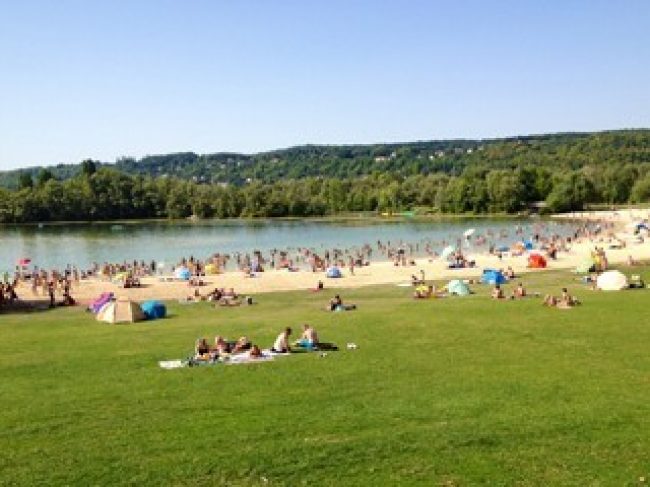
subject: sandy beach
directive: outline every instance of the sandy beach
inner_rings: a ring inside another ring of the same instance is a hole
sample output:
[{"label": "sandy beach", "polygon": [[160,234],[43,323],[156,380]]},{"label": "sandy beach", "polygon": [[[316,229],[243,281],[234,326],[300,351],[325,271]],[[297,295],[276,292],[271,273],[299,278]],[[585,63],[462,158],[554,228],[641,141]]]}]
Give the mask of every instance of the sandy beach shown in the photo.
[{"label": "sandy beach", "polygon": [[[325,283],[325,288],[352,288],[371,285],[409,283],[413,274],[420,275],[420,270],[424,270],[426,281],[442,281],[457,278],[475,278],[480,276],[484,268],[503,268],[512,267],[517,274],[545,271],[527,269],[527,255],[515,256],[505,254],[501,260],[496,256],[472,252],[471,247],[464,250],[469,258],[476,261],[476,268],[448,269],[447,262],[441,259],[416,259],[416,266],[397,267],[391,262],[374,262],[368,266],[355,268],[353,276],[343,267],[343,277],[338,279],[327,279],[324,272],[271,270],[258,274],[252,279],[239,272],[228,272],[203,278],[206,286],[199,288],[202,294],[215,287],[234,288],[239,294],[252,295],[275,291],[306,290],[314,288],[320,279]],[[594,212],[579,212],[557,215],[556,218],[610,222],[615,225],[613,230],[604,231],[600,237],[591,241],[584,239],[573,244],[568,252],[560,252],[556,260],[548,259],[547,270],[560,269],[573,269],[590,256],[595,244],[605,249],[610,264],[627,263],[629,256],[636,260],[650,260],[650,240],[640,243],[635,238],[630,224],[650,217],[650,210],[644,209]],[[167,281],[157,277],[142,278],[143,287],[125,289],[107,280],[93,279],[82,280],[79,284],[73,286],[72,294],[79,303],[86,304],[103,292],[113,292],[117,296],[124,296],[137,301],[150,299],[171,300],[182,300],[193,294],[195,289],[182,281]],[[46,300],[42,295],[34,296],[28,284],[22,283],[18,290],[19,296],[28,300]],[[609,248],[612,236],[626,244],[621,250]]]}]

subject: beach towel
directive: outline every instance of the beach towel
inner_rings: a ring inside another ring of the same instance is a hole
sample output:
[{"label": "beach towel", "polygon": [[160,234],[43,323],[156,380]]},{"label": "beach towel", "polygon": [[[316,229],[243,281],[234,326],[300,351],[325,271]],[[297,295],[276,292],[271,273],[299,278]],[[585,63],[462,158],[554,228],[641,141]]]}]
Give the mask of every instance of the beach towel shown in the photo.
[{"label": "beach towel", "polygon": [[262,352],[262,356],[258,357],[251,357],[248,353],[235,355],[229,357],[228,359],[224,360],[224,364],[231,365],[246,364],[270,361],[274,359],[273,355],[269,353]]}]

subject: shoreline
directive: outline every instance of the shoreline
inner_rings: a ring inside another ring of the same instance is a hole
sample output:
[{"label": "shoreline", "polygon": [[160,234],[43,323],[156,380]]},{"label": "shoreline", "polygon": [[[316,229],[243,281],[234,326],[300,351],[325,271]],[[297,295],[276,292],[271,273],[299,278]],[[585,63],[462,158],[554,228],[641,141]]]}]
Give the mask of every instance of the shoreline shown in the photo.
[{"label": "shoreline", "polygon": [[[468,213],[449,213],[419,214],[408,216],[396,214],[390,215],[383,215],[377,212],[360,212],[358,213],[344,213],[332,215],[316,216],[253,217],[223,218],[207,218],[191,217],[174,219],[170,218],[123,219],[109,220],[96,220],[52,221],[16,223],[6,223],[0,224],[0,228],[27,227],[35,227],[39,228],[51,226],[56,227],[68,225],[88,226],[117,225],[134,225],[146,223],[186,224],[219,223],[227,224],[232,222],[241,223],[297,221],[318,222],[374,221],[385,222],[411,220],[419,221],[446,220],[450,221],[459,220],[473,220],[494,219],[513,220],[530,218],[530,215],[499,213],[474,214]],[[547,220],[551,215],[545,215],[540,217]]]},{"label": "shoreline", "polygon": [[[476,268],[448,269],[446,261],[439,259],[417,258],[414,266],[397,267],[388,261],[372,262],[369,266],[355,267],[355,275],[350,275],[348,268],[342,268],[343,278],[327,279],[324,272],[271,270],[260,273],[254,278],[246,277],[241,271],[231,271],[202,278],[206,285],[197,289],[202,295],[216,287],[229,289],[234,288],[237,293],[244,295],[255,295],[269,292],[288,291],[307,291],[314,288],[320,279],[325,283],[325,294],[328,288],[348,289],[376,285],[410,283],[412,274],[418,275],[423,269],[427,281],[476,278],[481,276],[483,268],[503,268],[512,267],[516,274],[524,277],[527,272],[574,269],[589,256],[595,245],[605,248],[610,264],[626,263],[629,256],[638,261],[650,260],[650,241],[636,243],[628,224],[650,216],[650,209],[571,213],[551,216],[555,218],[589,221],[601,221],[614,224],[614,228],[591,240],[583,239],[573,244],[568,252],[559,252],[557,260],[547,259],[548,265],[545,269],[527,269],[527,255],[517,256],[505,255],[501,260],[496,256],[480,252],[473,252],[471,248],[465,253],[476,262]],[[165,300],[183,300],[194,293],[195,288],[183,281],[163,282],[159,276],[141,278],[143,287],[125,289],[107,281],[95,278],[81,281],[73,286],[72,294],[80,304],[87,304],[103,292],[112,292],[117,296],[123,296],[136,301],[152,299]],[[20,283],[19,296],[26,300],[46,300],[39,292],[35,297],[27,283]],[[610,249],[608,239],[619,239],[627,244],[624,249]]]}]

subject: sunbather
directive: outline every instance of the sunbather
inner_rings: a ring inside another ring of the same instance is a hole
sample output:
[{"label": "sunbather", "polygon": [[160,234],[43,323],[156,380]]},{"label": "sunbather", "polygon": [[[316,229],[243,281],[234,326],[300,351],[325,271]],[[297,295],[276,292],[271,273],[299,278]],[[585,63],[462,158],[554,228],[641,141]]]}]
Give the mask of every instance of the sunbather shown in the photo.
[{"label": "sunbather", "polygon": [[504,299],[505,297],[504,293],[499,284],[496,284],[492,291],[491,296],[494,299]]},{"label": "sunbather", "polygon": [[329,305],[327,309],[330,311],[346,311],[356,309],[356,305],[352,304],[347,304],[349,305],[344,304],[340,296],[341,295],[336,294],[330,301]]},{"label": "sunbather", "polygon": [[313,348],[317,347],[319,343],[319,339],[316,330],[312,326],[308,324],[303,324],[303,332],[299,340],[297,340],[295,344],[298,346],[306,348]]},{"label": "sunbather", "polygon": [[291,351],[289,343],[289,336],[291,335],[292,331],[290,327],[287,327],[278,335],[271,350],[272,352],[279,353],[287,353]]},{"label": "sunbather", "polygon": [[250,358],[260,358],[263,356],[262,352],[258,346],[257,345],[253,345],[248,353]]},{"label": "sunbather", "polygon": [[572,307],[581,303],[579,301],[576,297],[569,294],[567,288],[563,288],[562,291],[560,299],[558,305],[561,305],[567,307]]},{"label": "sunbather", "polygon": [[210,351],[217,356],[221,356],[231,353],[230,346],[222,336],[216,336],[214,345]]},{"label": "sunbather", "polygon": [[513,293],[513,297],[516,298],[522,298],[526,297],[527,294],[525,288],[524,288],[522,283],[520,282],[515,289]]},{"label": "sunbather", "polygon": [[553,307],[557,306],[558,302],[559,301],[557,297],[552,295],[546,295],[543,300],[542,305],[546,306]]},{"label": "sunbather", "polygon": [[431,298],[434,294],[435,290],[434,286],[430,285],[428,286],[418,286],[414,292],[413,297],[416,299],[424,299]]},{"label": "sunbather", "polygon": [[211,360],[210,348],[205,338],[201,338],[197,340],[195,345],[195,349],[194,360]]},{"label": "sunbather", "polygon": [[250,341],[246,336],[241,336],[237,341],[234,346],[232,350],[233,353],[239,353],[248,350],[252,348],[252,345]]}]

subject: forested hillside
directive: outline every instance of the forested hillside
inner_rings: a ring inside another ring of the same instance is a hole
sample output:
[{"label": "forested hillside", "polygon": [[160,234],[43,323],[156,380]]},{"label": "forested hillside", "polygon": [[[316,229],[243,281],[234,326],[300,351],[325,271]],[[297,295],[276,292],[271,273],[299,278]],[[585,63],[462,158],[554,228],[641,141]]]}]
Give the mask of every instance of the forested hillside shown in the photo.
[{"label": "forested hillside", "polygon": [[435,212],[518,212],[526,209],[530,203],[545,200],[550,211],[580,209],[586,203],[609,203],[642,202],[650,200],[650,129],[582,134],[558,134],[483,141],[477,140],[440,141],[360,146],[304,146],[252,155],[222,153],[205,155],[182,153],[146,157],[138,160],[123,158],[111,165],[87,160],[77,165],[66,165],[0,173],[0,182],[8,189],[0,190],[0,223],[66,220],[95,220],[127,218],[174,217],[305,216],[333,214],[348,211],[395,211],[418,208]]}]

